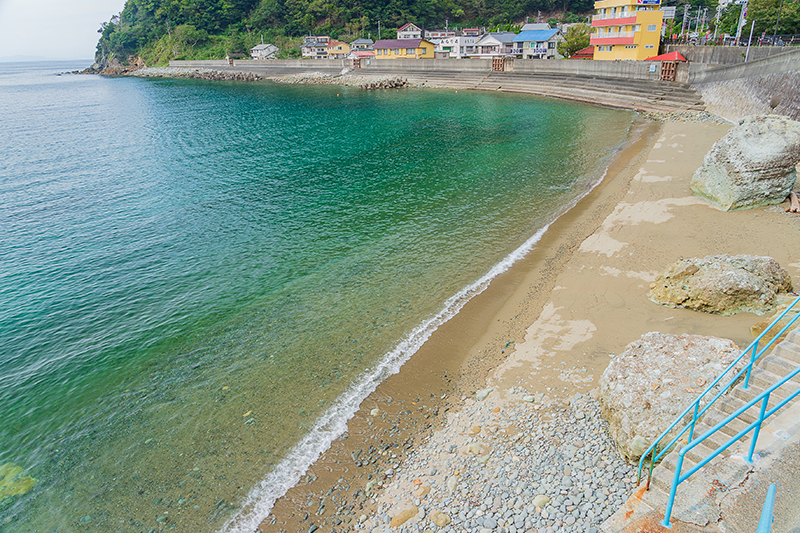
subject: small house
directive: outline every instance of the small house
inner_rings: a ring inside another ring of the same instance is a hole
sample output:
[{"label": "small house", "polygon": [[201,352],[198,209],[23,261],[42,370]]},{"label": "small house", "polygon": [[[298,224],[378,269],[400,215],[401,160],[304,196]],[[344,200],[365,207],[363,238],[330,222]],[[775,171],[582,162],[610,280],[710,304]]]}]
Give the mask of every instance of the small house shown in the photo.
[{"label": "small house", "polygon": [[327,53],[328,59],[340,59],[345,58],[349,55],[351,50],[350,45],[341,41],[335,40],[329,42],[327,49]]},{"label": "small house", "polygon": [[423,39],[392,39],[390,40],[379,40],[375,42],[373,46],[376,59],[434,59],[434,44]]},{"label": "small house", "polygon": [[272,44],[260,44],[255,46],[250,50],[250,54],[253,59],[260,60],[276,59],[279,51],[278,47]]},{"label": "small house", "polygon": [[549,59],[561,57],[557,50],[557,43],[565,40],[558,29],[548,29],[546,30],[536,30],[522,31],[519,35],[514,38],[514,47],[520,50],[522,59]]},{"label": "small house", "polygon": [[397,39],[422,39],[422,29],[412,23],[407,23],[397,30]]},{"label": "small house", "polygon": [[303,44],[301,47],[301,54],[303,58],[320,59],[327,59],[328,55],[327,48],[330,41],[330,36],[306,36]]},{"label": "small house", "polygon": [[374,40],[367,38],[360,38],[355,40],[350,43],[350,47],[351,51],[362,50],[373,50]]},{"label": "small house", "polygon": [[490,57],[502,55],[519,55],[522,51],[515,48],[514,41],[517,35],[513,32],[504,31],[500,32],[491,32],[486,34],[475,44],[478,56]]}]

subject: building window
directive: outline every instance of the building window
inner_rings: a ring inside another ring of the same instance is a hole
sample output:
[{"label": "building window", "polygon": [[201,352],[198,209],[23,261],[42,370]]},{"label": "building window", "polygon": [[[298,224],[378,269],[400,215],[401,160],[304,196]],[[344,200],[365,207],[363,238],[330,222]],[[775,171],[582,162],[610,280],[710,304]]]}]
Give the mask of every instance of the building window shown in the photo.
[{"label": "building window", "polygon": [[407,50],[406,48],[406,55],[414,55],[416,49],[412,48],[408,48]]},{"label": "building window", "polygon": [[654,47],[655,46],[651,44],[649,45],[645,45],[645,49],[653,49]]},{"label": "building window", "polygon": [[555,43],[553,42],[548,42],[548,49],[554,49],[555,47]]},{"label": "building window", "polygon": [[656,24],[648,24],[647,27],[647,31],[650,32],[656,31]]},{"label": "building window", "polygon": [[633,26],[633,31],[635,32],[639,32],[640,30],[640,24],[637,24]]},{"label": "building window", "polygon": [[399,49],[393,49],[393,53],[397,55],[399,55]]},{"label": "building window", "polygon": [[626,45],[625,48],[628,49],[636,49],[637,47],[637,45]]}]

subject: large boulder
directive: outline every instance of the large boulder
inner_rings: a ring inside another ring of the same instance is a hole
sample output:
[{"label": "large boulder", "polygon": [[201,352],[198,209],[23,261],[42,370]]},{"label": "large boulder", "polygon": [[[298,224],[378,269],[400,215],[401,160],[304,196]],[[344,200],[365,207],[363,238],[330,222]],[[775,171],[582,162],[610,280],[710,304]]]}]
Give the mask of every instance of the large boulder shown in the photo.
[{"label": "large boulder", "polygon": [[776,260],[770,257],[743,255],[734,256],[718,255],[701,258],[683,259],[669,265],[651,286],[649,298],[656,303],[670,307],[681,307],[725,316],[743,312],[764,314],[775,309],[778,295],[792,290],[791,278],[786,270],[782,268]]},{"label": "large boulder", "polygon": [[623,455],[630,461],[638,461],[647,448],[735,359],[741,352],[731,340],[695,335],[675,335],[650,332],[628,345],[623,353],[615,357],[604,372],[599,381],[599,399],[602,414],[609,424],[611,434]]},{"label": "large boulder", "polygon": [[746,117],[714,145],[705,157],[703,164],[694,174],[691,183],[693,193],[727,211],[744,209],[781,203],[786,199],[794,186],[797,175],[795,166],[800,162],[800,123],[780,115]]}]

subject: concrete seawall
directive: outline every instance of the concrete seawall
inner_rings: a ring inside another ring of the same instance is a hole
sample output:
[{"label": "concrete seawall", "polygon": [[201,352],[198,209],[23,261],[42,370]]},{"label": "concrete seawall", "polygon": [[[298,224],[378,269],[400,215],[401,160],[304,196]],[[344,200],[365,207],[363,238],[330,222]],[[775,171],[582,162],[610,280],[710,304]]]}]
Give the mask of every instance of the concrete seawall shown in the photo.
[{"label": "concrete seawall", "polygon": [[518,92],[583,101],[602,105],[651,111],[677,111],[702,109],[704,103],[708,111],[735,122],[744,116],[771,112],[770,102],[780,101],[773,111],[800,121],[800,50],[774,47],[751,49],[751,55],[764,57],[743,63],[740,55],[743,47],[684,47],[681,52],[711,63],[690,62],[677,64],[676,82],[660,82],[661,62],[641,61],[517,60],[506,62],[505,72],[492,72],[492,59],[442,60],[362,60],[360,70],[353,69],[350,60],[304,60],[236,61],[232,67],[227,61],[171,61],[169,66],[253,73],[266,78],[311,72],[339,75],[345,68],[362,75],[397,75],[427,86]]}]

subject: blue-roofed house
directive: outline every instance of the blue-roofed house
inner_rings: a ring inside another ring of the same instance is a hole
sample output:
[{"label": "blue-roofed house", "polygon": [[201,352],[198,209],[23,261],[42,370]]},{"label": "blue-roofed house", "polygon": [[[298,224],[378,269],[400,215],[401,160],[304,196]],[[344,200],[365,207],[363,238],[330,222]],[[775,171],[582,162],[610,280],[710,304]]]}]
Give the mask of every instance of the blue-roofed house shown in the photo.
[{"label": "blue-roofed house", "polygon": [[523,31],[514,38],[514,48],[521,49],[521,55],[523,59],[549,59],[562,57],[557,50],[557,43],[565,40],[559,29],[535,30]]}]

